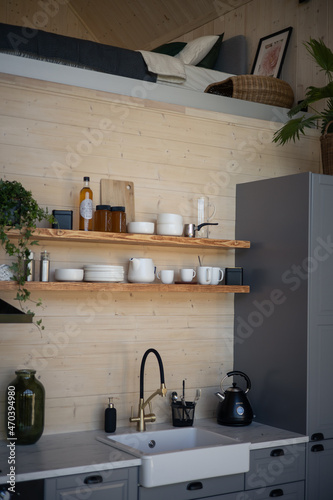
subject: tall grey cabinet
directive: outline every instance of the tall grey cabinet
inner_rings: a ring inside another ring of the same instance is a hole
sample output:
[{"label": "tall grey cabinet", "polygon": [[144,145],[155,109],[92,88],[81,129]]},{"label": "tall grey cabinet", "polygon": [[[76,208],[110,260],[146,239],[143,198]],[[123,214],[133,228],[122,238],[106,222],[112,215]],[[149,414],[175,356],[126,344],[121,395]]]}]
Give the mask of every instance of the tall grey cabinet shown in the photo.
[{"label": "tall grey cabinet", "polygon": [[244,268],[244,284],[251,284],[251,294],[237,294],[235,301],[234,369],[244,371],[251,378],[252,386],[249,396],[255,415],[255,421],[308,435],[306,499],[329,500],[333,499],[333,176],[305,173],[237,185],[236,195],[236,237],[251,240],[251,249],[246,252],[236,250],[236,265]]}]

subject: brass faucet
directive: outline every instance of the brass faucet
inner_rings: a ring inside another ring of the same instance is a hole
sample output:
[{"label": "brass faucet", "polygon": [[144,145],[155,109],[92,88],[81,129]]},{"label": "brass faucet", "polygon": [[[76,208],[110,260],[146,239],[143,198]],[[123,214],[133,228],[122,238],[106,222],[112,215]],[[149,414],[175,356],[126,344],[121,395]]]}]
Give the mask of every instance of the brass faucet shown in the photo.
[{"label": "brass faucet", "polygon": [[[156,422],[156,415],[152,411],[152,407],[151,402],[154,397],[158,395],[165,397],[167,393],[167,390],[165,386],[164,375],[164,370],[162,360],[158,352],[154,349],[148,349],[145,353],[142,359],[140,371],[140,396],[138,412],[138,416],[136,417],[133,416],[133,406],[132,409],[132,414],[129,420],[131,422],[137,422],[137,431],[142,432],[146,430],[146,422]],[[144,370],[146,359],[150,352],[155,354],[159,364],[161,384],[161,387],[154,392],[145,402],[144,399]],[[148,404],[149,406],[149,414],[145,414],[145,409]]]}]

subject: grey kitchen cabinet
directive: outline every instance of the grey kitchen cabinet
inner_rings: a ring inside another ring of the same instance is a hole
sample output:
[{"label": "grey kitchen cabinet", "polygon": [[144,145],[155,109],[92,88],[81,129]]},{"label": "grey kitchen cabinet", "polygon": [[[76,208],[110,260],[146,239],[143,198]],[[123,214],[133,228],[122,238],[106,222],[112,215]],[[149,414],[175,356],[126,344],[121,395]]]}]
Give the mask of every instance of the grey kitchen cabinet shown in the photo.
[{"label": "grey kitchen cabinet", "polygon": [[[333,370],[332,356],[333,345],[333,176],[305,173],[237,185],[236,195],[236,233],[252,241],[251,252],[236,251],[236,266],[243,267],[244,283],[251,283],[251,296],[235,296],[234,343],[234,369],[245,371],[250,378],[252,386],[249,396],[257,421],[269,425],[308,435],[310,440],[309,449],[320,441],[325,448],[333,437],[333,400],[332,396]],[[314,498],[333,498],[331,491],[327,496],[311,496],[310,488],[318,493],[331,478],[332,464],[332,453],[328,451],[320,456],[308,451],[306,497],[310,500]],[[321,473],[316,476],[313,472],[316,462],[321,464]]]},{"label": "grey kitchen cabinet", "polygon": [[250,500],[263,499],[275,497],[282,497],[291,500],[304,500],[305,462],[306,464],[306,447],[305,443],[273,447],[254,450],[250,451],[250,469],[245,475],[245,486],[246,494],[243,500],[247,499]]},{"label": "grey kitchen cabinet", "polygon": [[326,440],[308,443],[308,451],[307,458],[309,466],[309,472],[307,478],[307,490],[309,499],[332,500],[333,496],[333,439]]},{"label": "grey kitchen cabinet", "polygon": [[44,496],[45,500],[55,500],[76,499],[89,498],[89,500],[137,500],[138,470],[137,466],[130,468],[114,469],[99,471],[99,470],[83,474],[61,476],[45,480],[45,485]]},{"label": "grey kitchen cabinet", "polygon": [[[244,490],[244,474],[237,474],[233,475],[204,479],[199,479],[196,481],[190,481],[151,488],[147,488],[139,486],[139,500],[193,500],[191,499],[199,500],[210,497],[210,499],[237,500],[239,499],[238,495]],[[165,473],[167,474],[167,469]]]},{"label": "grey kitchen cabinet", "polygon": [[272,487],[268,487],[257,490],[246,491],[244,497],[240,497],[236,500],[268,500],[273,497],[275,498],[280,497],[284,500],[304,500],[304,481],[299,482],[287,483]]}]

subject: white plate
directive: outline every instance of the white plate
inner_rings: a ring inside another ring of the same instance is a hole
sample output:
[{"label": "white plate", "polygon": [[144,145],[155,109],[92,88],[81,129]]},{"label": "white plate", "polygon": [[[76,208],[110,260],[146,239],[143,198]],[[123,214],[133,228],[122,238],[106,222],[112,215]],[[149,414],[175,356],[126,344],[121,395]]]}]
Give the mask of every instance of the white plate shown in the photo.
[{"label": "white plate", "polygon": [[84,281],[89,282],[120,282],[124,280],[121,278],[104,278],[100,277],[92,278],[93,277],[88,278],[84,277]]}]

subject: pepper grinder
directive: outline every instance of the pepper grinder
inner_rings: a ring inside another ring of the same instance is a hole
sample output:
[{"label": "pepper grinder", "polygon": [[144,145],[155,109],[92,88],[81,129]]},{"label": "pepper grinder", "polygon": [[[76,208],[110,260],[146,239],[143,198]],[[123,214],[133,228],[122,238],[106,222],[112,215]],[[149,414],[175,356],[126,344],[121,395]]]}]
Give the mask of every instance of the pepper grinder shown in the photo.
[{"label": "pepper grinder", "polygon": [[105,410],[105,432],[110,433],[111,433],[115,432],[116,428],[116,410],[112,401],[110,401],[114,398],[109,398],[109,402],[108,406]]}]

